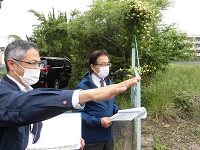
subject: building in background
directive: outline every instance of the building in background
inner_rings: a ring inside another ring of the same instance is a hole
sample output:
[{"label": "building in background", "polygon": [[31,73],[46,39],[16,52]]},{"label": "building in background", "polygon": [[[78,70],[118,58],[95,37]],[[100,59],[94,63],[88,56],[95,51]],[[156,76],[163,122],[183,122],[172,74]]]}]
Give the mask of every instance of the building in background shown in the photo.
[{"label": "building in background", "polygon": [[194,39],[193,46],[192,45],[192,50],[196,50],[197,54],[197,57],[200,61],[200,35],[188,35],[189,38],[192,39],[190,38]]}]

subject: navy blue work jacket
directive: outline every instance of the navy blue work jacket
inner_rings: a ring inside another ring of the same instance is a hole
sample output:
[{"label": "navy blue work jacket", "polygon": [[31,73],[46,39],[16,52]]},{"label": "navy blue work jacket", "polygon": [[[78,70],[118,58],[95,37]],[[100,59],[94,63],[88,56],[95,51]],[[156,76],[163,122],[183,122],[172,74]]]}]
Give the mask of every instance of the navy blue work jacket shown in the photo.
[{"label": "navy blue work jacket", "polygon": [[[18,86],[11,80],[5,75],[0,82],[0,150],[24,150],[27,148],[29,133],[29,125],[33,123],[42,121],[51,118],[64,112],[68,110],[73,109],[71,101],[73,92],[73,90],[68,91],[64,90],[60,90],[44,88],[40,88],[36,89],[26,92],[19,91]],[[66,103],[62,102],[66,100]]]},{"label": "navy blue work jacket", "polygon": [[[110,99],[109,99],[106,101],[100,102],[96,102],[95,100],[85,103],[85,108],[82,110],[77,110],[81,112],[82,116],[82,136],[86,143],[87,142],[99,142],[107,140],[113,138],[114,134],[114,123],[109,127],[108,128],[104,128],[101,124],[101,118],[104,117],[110,117],[114,114],[118,112],[119,109],[115,101],[115,97]],[[94,83],[89,72],[87,72],[84,76],[82,80],[75,88],[76,89],[81,89],[85,90],[89,89],[98,88]],[[107,77],[104,79],[107,85],[111,85],[112,83],[112,81]]]}]

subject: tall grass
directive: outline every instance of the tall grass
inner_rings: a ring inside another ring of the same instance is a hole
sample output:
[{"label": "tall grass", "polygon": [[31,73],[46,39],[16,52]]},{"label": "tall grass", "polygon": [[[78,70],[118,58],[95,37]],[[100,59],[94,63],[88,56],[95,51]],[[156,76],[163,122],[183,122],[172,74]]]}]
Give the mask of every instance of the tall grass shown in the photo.
[{"label": "tall grass", "polygon": [[[159,71],[152,79],[149,79],[148,84],[141,82],[141,105],[146,108],[148,112],[148,116],[152,116],[156,118],[161,119],[170,120],[175,118],[179,112],[184,112],[181,114],[187,114],[200,119],[200,111],[199,104],[197,107],[195,100],[195,96],[200,96],[200,64],[191,63],[189,64],[172,64],[163,72]],[[122,109],[131,108],[130,93],[130,89],[124,93],[117,96],[117,105]],[[199,102],[200,104],[200,99]]]},{"label": "tall grass", "polygon": [[[192,105],[190,105],[190,101],[191,97],[196,96],[200,96],[200,65],[196,64],[171,64],[167,69],[165,72],[157,72],[157,73],[147,86],[142,86],[142,105],[143,105],[147,108],[148,112],[148,114],[152,115],[156,117],[163,117],[166,119],[168,118],[175,117],[174,110],[178,108],[179,109],[185,108],[186,110],[186,107],[192,107]],[[180,99],[177,103],[176,99]]]},{"label": "tall grass", "polygon": [[[200,96],[200,65],[196,64],[171,64],[166,70],[165,72],[157,72],[153,79],[149,79],[148,85],[141,80],[141,105],[147,109],[148,114],[148,118],[156,118],[160,121],[162,118],[162,121],[175,121],[172,119],[176,119],[181,117],[185,118],[185,116],[180,116],[180,114],[190,114],[186,117],[191,117],[196,118],[200,121],[200,106],[195,105],[194,96]],[[130,99],[130,89],[124,93],[117,95],[117,103],[120,108],[124,109],[132,107]],[[124,137],[122,135],[128,136],[130,130],[126,127],[123,131],[125,133],[120,136],[123,139],[117,138],[115,141],[115,145],[117,145],[117,149],[124,149]],[[157,144],[153,145],[154,149],[159,149],[159,150],[163,149],[167,150],[166,145],[163,145],[159,139],[156,139],[156,143]],[[118,127],[115,133],[115,136],[121,131]],[[200,129],[196,128],[195,133],[199,133]],[[135,140],[130,138],[129,142]],[[122,123],[119,124],[123,125]],[[199,102],[200,104],[200,99]]]}]

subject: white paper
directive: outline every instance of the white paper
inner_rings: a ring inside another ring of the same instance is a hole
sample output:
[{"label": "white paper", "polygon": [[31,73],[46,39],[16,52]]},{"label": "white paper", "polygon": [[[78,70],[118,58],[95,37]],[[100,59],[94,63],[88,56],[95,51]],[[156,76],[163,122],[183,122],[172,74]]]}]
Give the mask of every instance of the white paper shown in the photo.
[{"label": "white paper", "polygon": [[81,146],[80,142],[81,136],[81,113],[64,113],[62,114],[57,116],[53,118],[43,121],[43,127],[41,131],[41,135],[40,138],[37,143],[28,145],[27,149],[25,150],[40,150],[45,149],[52,150],[59,149],[66,150],[70,150],[79,149]]},{"label": "white paper", "polygon": [[133,108],[129,109],[119,110],[118,113],[112,116],[111,117],[111,121],[130,121],[137,118],[146,118],[147,114],[146,109],[144,107],[141,107],[137,108]]}]

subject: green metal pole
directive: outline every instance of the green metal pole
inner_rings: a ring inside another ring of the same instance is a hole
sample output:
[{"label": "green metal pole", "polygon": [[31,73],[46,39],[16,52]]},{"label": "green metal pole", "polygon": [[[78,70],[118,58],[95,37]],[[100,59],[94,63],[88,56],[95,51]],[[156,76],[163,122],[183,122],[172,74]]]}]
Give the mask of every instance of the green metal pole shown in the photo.
[{"label": "green metal pole", "polygon": [[[134,71],[135,65],[135,55],[136,51],[135,46],[135,39],[134,42],[132,45],[133,45],[132,50],[132,68]],[[134,103],[135,99],[134,100],[135,95],[134,94],[134,88],[136,88],[132,86],[131,89],[131,106],[134,107]]]},{"label": "green metal pole", "polygon": [[[141,94],[140,83],[141,82],[137,83],[136,88],[135,87],[131,87],[131,105],[137,108],[137,107],[141,107]],[[135,125],[136,141],[136,150],[141,150],[141,119],[136,119],[133,121],[135,121]],[[137,45],[136,36],[134,36],[132,51],[132,69],[135,70],[135,63],[136,57]],[[138,76],[139,76],[138,72],[135,72],[135,75]]]}]

